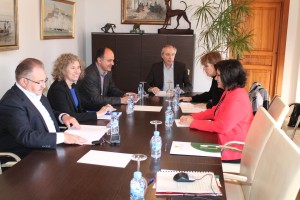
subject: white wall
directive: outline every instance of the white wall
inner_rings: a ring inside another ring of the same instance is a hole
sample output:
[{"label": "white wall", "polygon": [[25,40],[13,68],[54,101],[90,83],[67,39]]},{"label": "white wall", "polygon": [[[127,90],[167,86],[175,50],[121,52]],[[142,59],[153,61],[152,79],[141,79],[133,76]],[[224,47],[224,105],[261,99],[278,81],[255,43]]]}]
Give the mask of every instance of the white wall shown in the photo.
[{"label": "white wall", "polygon": [[84,27],[84,19],[80,16],[84,16],[84,7],[85,5],[83,0],[76,3],[77,9],[75,30],[76,29],[75,35],[76,33],[75,39],[40,40],[40,0],[19,0],[18,5],[19,15],[18,19],[19,23],[19,49],[10,51],[0,51],[0,97],[15,83],[14,75],[14,71],[17,65],[24,59],[28,57],[33,57],[39,59],[44,62],[48,77],[51,78],[52,65],[54,61],[61,53],[68,52],[84,56],[84,40],[85,36]]},{"label": "white wall", "polygon": [[[42,60],[45,64],[48,77],[51,78],[52,65],[54,61],[61,53],[70,52],[78,55],[84,59],[88,66],[91,62],[91,32],[101,32],[100,28],[108,22],[116,24],[116,32],[128,32],[132,29],[132,25],[121,24],[121,1],[87,0],[76,0],[75,39],[40,40],[40,0],[18,0],[19,14],[19,50],[5,51],[0,51],[0,97],[14,84],[14,71],[18,63],[22,60],[28,57],[34,57]],[[296,33],[299,33],[300,29],[299,23],[300,21],[300,16],[298,13],[300,6],[298,1],[291,0],[290,5],[290,18],[288,30],[285,66],[283,84],[283,90],[282,95],[288,103],[297,101],[300,102],[300,62],[299,58],[300,52],[299,46],[300,40]],[[200,64],[195,62],[194,79],[194,91],[199,92],[207,90],[210,85],[210,79],[205,75],[200,67]],[[161,25],[141,25],[141,29],[145,30],[146,33],[156,33],[157,29],[161,28]],[[184,8],[183,4],[178,1],[172,0],[172,7],[178,9]],[[202,0],[185,0],[188,5],[200,4]],[[185,29],[187,25],[182,19],[180,27]],[[169,28],[173,28],[176,22],[172,18],[172,24]],[[195,29],[195,21],[192,19],[192,28]],[[189,18],[191,18],[191,12],[188,12]],[[196,56],[200,53],[196,49]]]}]

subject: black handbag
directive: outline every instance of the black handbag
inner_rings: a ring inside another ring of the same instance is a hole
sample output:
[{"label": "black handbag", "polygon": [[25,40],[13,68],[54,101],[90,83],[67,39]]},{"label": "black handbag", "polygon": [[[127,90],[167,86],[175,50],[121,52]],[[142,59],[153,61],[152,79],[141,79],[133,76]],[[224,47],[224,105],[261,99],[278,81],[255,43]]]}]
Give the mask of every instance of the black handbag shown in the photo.
[{"label": "black handbag", "polygon": [[[288,125],[288,126],[293,127],[295,127],[297,121],[300,114],[300,103],[294,103],[290,104],[290,106],[294,106],[293,113],[292,111],[290,119]],[[300,127],[300,124],[297,126]]]}]

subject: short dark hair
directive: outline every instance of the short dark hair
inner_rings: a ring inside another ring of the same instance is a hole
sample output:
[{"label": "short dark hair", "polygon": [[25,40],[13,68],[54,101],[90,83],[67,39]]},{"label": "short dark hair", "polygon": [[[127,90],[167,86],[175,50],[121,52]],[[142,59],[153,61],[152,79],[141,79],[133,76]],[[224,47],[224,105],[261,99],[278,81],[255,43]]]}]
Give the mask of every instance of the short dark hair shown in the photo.
[{"label": "short dark hair", "polygon": [[17,67],[15,71],[15,77],[16,81],[18,81],[22,78],[28,76],[28,74],[32,73],[33,69],[33,68],[37,67],[44,68],[44,67],[43,63],[39,60],[34,58],[27,58],[20,62],[20,63]]},{"label": "short dark hair", "polygon": [[246,83],[246,74],[244,69],[242,65],[238,60],[230,59],[228,60],[224,60],[219,62],[215,64],[215,68],[220,71],[220,77],[224,87],[224,89],[228,90],[232,90],[236,88],[244,88]]},{"label": "short dark hair", "polygon": [[107,47],[101,47],[97,50],[96,55],[96,60],[97,62],[97,58],[103,58],[105,53],[106,48],[107,49],[111,49]]}]

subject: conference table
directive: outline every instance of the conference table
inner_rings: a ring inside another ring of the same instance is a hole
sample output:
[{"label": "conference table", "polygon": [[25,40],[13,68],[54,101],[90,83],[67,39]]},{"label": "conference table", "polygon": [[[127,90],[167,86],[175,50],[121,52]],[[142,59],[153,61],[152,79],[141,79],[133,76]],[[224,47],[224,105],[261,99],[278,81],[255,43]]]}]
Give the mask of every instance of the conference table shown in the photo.
[{"label": "conference table", "polygon": [[[126,115],[126,105],[115,106],[117,110],[122,112],[119,123],[120,127],[121,143],[118,145],[110,145],[106,143],[102,145],[58,145],[56,149],[49,149],[35,150],[13,167],[5,171],[0,177],[0,199],[11,200],[9,199],[36,200],[52,199],[58,200],[62,199],[99,200],[115,200],[130,199],[129,193],[130,189],[130,182],[137,167],[136,161],[131,160],[125,168],[110,167],[97,165],[77,163],[79,159],[91,150],[128,153],[133,155],[138,153],[147,155],[147,159],[140,163],[140,170],[144,178],[148,181],[152,178],[155,178],[156,172],[162,169],[185,171],[210,171],[219,176],[221,185],[222,196],[214,196],[196,197],[196,199],[226,199],[221,161],[220,158],[195,156],[170,155],[170,149],[173,141],[217,143],[217,135],[214,133],[205,132],[184,127],[177,127],[175,122],[171,128],[166,128],[164,124],[165,109],[168,103],[164,97],[145,97],[135,105],[141,105],[164,106],[160,112],[148,112],[136,111],[132,114]],[[159,120],[163,122],[157,128],[162,138],[162,155],[160,159],[156,160],[150,157],[150,140],[153,135],[154,125],[150,124],[150,120]],[[193,199],[195,198],[188,196],[156,196],[153,186],[155,181],[147,187],[145,195],[145,200],[160,199]],[[83,123],[83,124],[104,126],[109,122],[106,120],[98,120]],[[182,114],[180,109],[175,114],[175,118],[179,118]]]}]

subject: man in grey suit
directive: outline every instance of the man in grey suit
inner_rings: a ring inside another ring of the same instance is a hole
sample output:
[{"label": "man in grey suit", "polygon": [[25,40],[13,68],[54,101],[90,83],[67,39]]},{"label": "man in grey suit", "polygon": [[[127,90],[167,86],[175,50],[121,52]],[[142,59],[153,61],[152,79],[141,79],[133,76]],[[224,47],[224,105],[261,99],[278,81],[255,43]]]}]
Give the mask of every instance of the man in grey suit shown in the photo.
[{"label": "man in grey suit", "polygon": [[11,89],[6,92],[0,101],[0,151],[5,152],[12,152],[22,157],[26,156],[34,148],[55,148],[57,144],[63,143],[80,145],[88,141],[83,138],[75,135],[59,132],[58,120],[61,124],[65,124],[68,128],[72,125],[76,128],[80,128],[80,126],[75,118],[68,115],[69,114],[53,111],[47,99],[43,94],[43,90],[45,89],[47,80],[45,70],[42,62],[33,58],[27,58],[18,65],[15,71],[16,82]]},{"label": "man in grey suit", "polygon": [[165,91],[168,89],[174,89],[178,83],[183,93],[192,92],[192,85],[189,79],[188,72],[185,64],[178,62],[174,61],[177,50],[173,45],[166,45],[162,47],[161,56],[163,61],[158,63],[153,64],[151,69],[146,79],[147,82],[145,88],[148,92],[157,93],[161,90]]},{"label": "man in grey suit", "polygon": [[[113,105],[122,104],[127,104],[128,97],[126,93],[117,88],[112,79],[112,73],[111,71],[114,64],[114,54],[112,50],[105,47],[106,48],[101,48],[97,50],[96,61],[92,64],[86,68],[84,78],[77,83],[80,94],[84,98],[85,102],[89,102],[86,109],[99,109],[102,105],[109,104]],[[135,96],[136,98],[136,94],[132,94]]]}]

